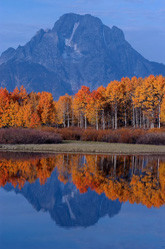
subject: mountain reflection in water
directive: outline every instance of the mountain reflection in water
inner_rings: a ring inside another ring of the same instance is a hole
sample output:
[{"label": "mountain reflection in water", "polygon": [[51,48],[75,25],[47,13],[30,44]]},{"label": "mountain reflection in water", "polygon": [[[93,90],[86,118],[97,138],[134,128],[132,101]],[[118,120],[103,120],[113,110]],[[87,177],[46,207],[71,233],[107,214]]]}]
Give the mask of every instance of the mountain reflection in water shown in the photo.
[{"label": "mountain reflection in water", "polygon": [[148,207],[161,207],[165,202],[165,157],[135,156],[96,155],[60,154],[55,155],[19,154],[9,153],[11,154],[0,154],[0,186],[9,191],[13,190],[17,193],[21,193],[32,205],[37,211],[41,210],[48,211],[53,219],[58,225],[66,227],[74,227],[79,226],[86,227],[94,224],[102,217],[108,214],[111,217],[120,212],[122,202],[141,203]]}]

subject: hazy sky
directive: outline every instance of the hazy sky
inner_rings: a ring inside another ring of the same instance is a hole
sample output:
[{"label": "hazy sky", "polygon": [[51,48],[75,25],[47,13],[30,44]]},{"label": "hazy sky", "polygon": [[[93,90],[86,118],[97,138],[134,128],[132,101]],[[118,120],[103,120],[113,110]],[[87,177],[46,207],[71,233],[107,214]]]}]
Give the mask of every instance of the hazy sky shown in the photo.
[{"label": "hazy sky", "polygon": [[165,0],[0,0],[0,53],[9,47],[13,47],[15,48],[19,45],[23,45],[30,40],[31,37],[41,28],[52,28],[56,20],[62,15],[70,12],[82,14],[89,13],[100,18],[103,23],[111,27],[114,25],[120,28],[124,31],[126,39],[136,50],[149,60],[165,63]]}]

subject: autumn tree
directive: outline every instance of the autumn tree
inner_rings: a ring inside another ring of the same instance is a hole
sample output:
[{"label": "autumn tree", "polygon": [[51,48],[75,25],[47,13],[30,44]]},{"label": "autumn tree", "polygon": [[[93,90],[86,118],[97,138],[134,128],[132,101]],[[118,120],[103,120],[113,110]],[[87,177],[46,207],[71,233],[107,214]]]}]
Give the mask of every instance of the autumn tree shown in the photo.
[{"label": "autumn tree", "polygon": [[51,93],[45,92],[40,92],[42,93],[38,93],[39,100],[37,108],[37,112],[38,112],[41,122],[46,125],[47,124],[55,123],[54,116],[55,109],[53,108],[55,107],[54,104],[53,97]]},{"label": "autumn tree", "polygon": [[61,96],[57,102],[56,106],[57,112],[57,120],[58,124],[63,124],[63,127],[66,127],[66,124],[68,128],[72,122],[71,122],[73,118],[72,101],[72,97],[67,94],[65,96]]},{"label": "autumn tree", "polygon": [[87,126],[87,104],[89,100],[90,92],[90,91],[89,87],[83,86],[82,86],[80,90],[79,90],[77,94],[76,93],[73,99],[73,106],[74,112],[77,117],[78,121],[78,126],[79,124],[81,128],[85,127],[86,130]]}]

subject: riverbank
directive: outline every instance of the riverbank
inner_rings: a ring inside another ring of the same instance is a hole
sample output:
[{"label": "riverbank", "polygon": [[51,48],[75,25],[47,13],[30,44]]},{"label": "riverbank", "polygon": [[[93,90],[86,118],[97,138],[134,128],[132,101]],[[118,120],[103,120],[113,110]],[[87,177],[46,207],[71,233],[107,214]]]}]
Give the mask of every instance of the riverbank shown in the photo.
[{"label": "riverbank", "polygon": [[165,155],[165,146],[151,145],[128,144],[114,143],[97,142],[69,141],[64,141],[60,144],[15,144],[17,145],[9,144],[1,144],[0,147],[0,151],[5,152],[9,151],[16,152],[27,152],[54,153],[72,153],[93,154],[97,153],[100,154],[132,154],[161,155]]}]

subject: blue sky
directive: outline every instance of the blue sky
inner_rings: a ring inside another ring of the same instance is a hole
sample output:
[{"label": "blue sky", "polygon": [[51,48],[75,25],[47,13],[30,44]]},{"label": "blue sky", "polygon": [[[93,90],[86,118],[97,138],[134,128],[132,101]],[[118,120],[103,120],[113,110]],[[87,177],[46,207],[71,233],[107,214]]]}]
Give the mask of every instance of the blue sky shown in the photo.
[{"label": "blue sky", "polygon": [[111,27],[114,25],[120,28],[124,31],[126,39],[133,47],[145,57],[150,60],[165,63],[165,0],[0,0],[0,54],[9,47],[13,47],[15,48],[19,45],[23,45],[30,40],[31,37],[41,28],[52,28],[56,20],[62,15],[70,12],[82,14],[89,13],[100,18],[103,23]]}]

